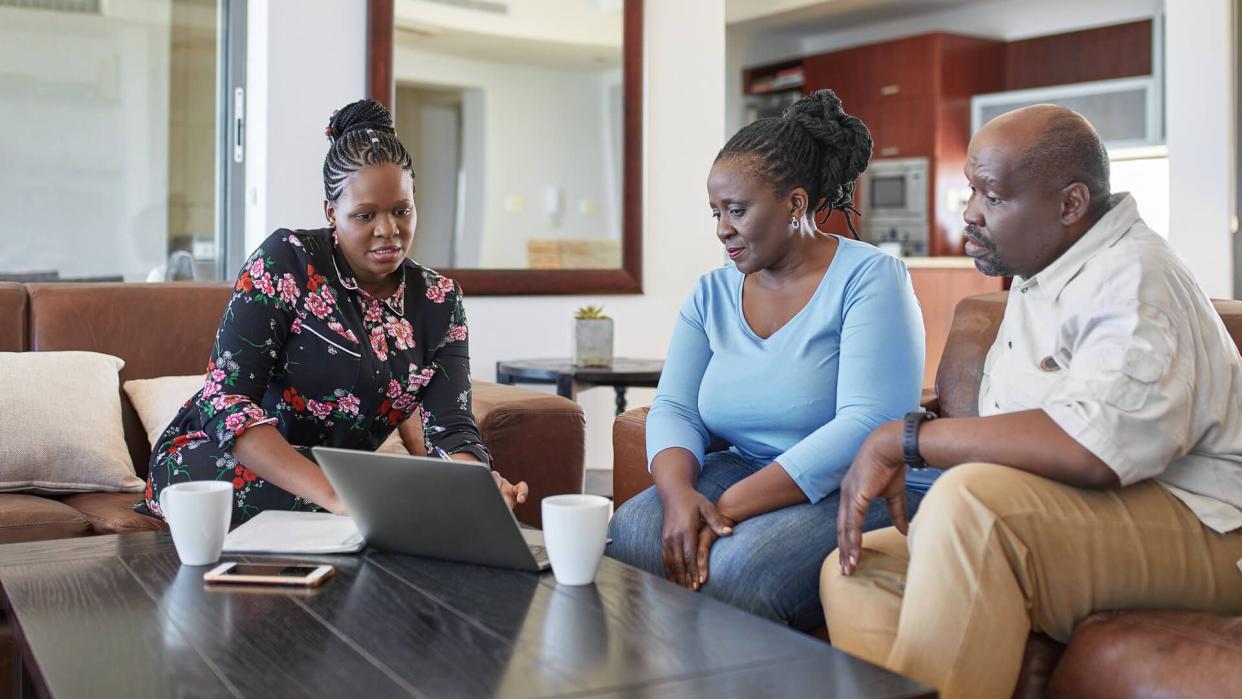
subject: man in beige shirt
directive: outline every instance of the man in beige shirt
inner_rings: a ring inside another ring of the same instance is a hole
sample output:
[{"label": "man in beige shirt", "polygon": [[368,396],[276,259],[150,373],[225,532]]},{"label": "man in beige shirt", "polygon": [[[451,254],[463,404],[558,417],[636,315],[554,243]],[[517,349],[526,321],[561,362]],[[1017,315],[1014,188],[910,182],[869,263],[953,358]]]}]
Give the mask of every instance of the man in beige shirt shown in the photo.
[{"label": "man in beige shirt", "polygon": [[[1016,683],[1026,639],[1032,628],[1065,643],[1080,620],[1096,609],[1161,608],[1242,613],[1242,358],[1211,303],[1167,243],[1144,224],[1129,194],[1109,195],[1107,155],[1090,123],[1069,109],[1044,104],[1008,113],[987,124],[971,141],[965,171],[973,193],[965,213],[967,252],[985,274],[1015,276],[998,336],[987,357],[979,393],[979,418],[923,420],[917,415],[879,427],[863,445],[842,485],[838,550],[824,563],[820,593],[834,645],[937,687],[945,697],[1009,697]],[[950,469],[931,488],[907,537],[902,492],[906,465]],[[896,527],[861,535],[861,516],[872,499],[887,498]]]}]

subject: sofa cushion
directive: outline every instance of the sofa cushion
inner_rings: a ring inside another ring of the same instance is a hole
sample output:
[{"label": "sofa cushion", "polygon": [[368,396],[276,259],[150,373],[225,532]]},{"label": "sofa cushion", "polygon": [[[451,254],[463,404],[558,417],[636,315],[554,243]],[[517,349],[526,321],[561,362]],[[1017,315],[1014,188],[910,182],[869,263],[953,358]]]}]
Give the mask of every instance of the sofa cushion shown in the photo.
[{"label": "sofa cushion", "polygon": [[11,282],[0,282],[0,352],[15,352],[27,350],[28,293],[23,285]]},{"label": "sofa cushion", "polygon": [[[146,284],[122,283],[118,284],[102,283],[83,284],[63,283],[29,284],[29,348],[38,351],[80,350],[104,353],[121,358],[125,362],[120,381],[203,372],[210,356],[212,344],[232,290],[231,283],[208,284],[177,282]],[[145,431],[128,398],[122,400],[122,420],[131,461],[138,476],[145,478],[151,451]]]},{"label": "sofa cushion", "polygon": [[0,354],[0,393],[7,405],[0,413],[0,492],[30,490],[43,493],[140,491],[144,484],[134,474],[122,431],[118,373],[124,363],[116,357],[90,352],[21,352]]},{"label": "sofa cushion", "polygon": [[69,538],[92,534],[92,527],[88,517],[61,502],[33,495],[17,494],[0,494],[0,544]]},{"label": "sofa cushion", "polygon": [[650,408],[645,406],[626,411],[614,420],[613,429],[613,490],[614,506],[619,507],[626,501],[652,485],[653,481],[647,467],[647,457],[645,439],[645,426]]},{"label": "sofa cushion", "polygon": [[1164,611],[1120,611],[1093,614],[1077,626],[1050,682],[1048,697],[1214,697],[1235,696],[1242,683],[1242,616],[1226,616],[1204,613]]},{"label": "sofa cushion", "polygon": [[61,498],[61,502],[85,516],[90,523],[94,534],[113,534],[148,531],[167,530],[167,525],[159,519],[138,513],[133,510],[133,505],[142,498],[141,494],[127,493],[80,493]]},{"label": "sofa cushion", "polygon": [[202,388],[205,377],[202,373],[182,376],[170,376],[126,381],[123,386],[124,391],[137,413],[152,450],[156,448],[156,442],[184,404]]}]

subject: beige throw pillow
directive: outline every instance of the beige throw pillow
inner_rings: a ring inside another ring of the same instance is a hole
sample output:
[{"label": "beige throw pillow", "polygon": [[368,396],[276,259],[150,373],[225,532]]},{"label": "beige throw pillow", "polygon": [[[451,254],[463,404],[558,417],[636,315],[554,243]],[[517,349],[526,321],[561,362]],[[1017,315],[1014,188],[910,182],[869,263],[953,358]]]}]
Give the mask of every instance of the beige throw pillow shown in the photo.
[{"label": "beige throw pillow", "polygon": [[119,372],[125,363],[117,357],[93,352],[30,352],[0,352],[0,465],[0,492],[33,491],[49,493],[93,492],[140,492],[145,485],[135,475],[124,438],[119,387]]},{"label": "beige throw pillow", "polygon": [[204,385],[205,374],[170,376],[147,379],[136,379],[125,382],[123,388],[131,403],[135,408],[152,449],[156,448],[157,442],[186,401],[193,397]]},{"label": "beige throw pillow", "polygon": [[[139,379],[127,381],[124,385],[125,392],[134,406],[153,450],[166,428],[179,411],[186,400],[190,399],[202,386],[205,379],[204,374],[183,376],[169,376],[150,379]],[[377,451],[385,453],[408,454],[398,430],[394,430]]]}]

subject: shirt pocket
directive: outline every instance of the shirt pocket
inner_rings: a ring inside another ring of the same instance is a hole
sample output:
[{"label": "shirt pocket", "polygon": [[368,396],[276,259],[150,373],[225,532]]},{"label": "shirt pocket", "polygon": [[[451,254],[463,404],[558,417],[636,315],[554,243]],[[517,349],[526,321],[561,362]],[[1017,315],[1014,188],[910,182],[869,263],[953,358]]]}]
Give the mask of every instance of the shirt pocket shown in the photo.
[{"label": "shirt pocket", "polygon": [[1166,346],[1156,346],[1161,344],[1137,338],[1122,351],[1111,353],[1102,364],[1102,376],[1094,381],[1096,385],[1093,391],[1106,403],[1124,412],[1135,412],[1147,404],[1153,392],[1158,389],[1171,364],[1171,355]]},{"label": "shirt pocket", "polygon": [[316,394],[330,395],[338,388],[352,391],[357,383],[363,358],[357,346],[351,347],[347,339],[340,337],[324,326],[316,326],[306,323],[301,325],[297,333],[291,333],[286,340],[285,355],[281,374],[303,392],[312,391]]}]

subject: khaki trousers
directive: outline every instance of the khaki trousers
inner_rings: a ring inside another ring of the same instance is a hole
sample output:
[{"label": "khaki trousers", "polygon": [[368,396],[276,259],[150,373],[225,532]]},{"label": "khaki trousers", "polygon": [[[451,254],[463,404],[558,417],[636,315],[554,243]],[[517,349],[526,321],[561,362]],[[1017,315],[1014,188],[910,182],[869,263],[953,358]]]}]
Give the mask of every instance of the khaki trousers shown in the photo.
[{"label": "khaki trousers", "polygon": [[978,463],[961,465],[943,474],[922,502],[907,539],[891,528],[865,534],[859,567],[852,577],[841,576],[835,551],[821,570],[821,596],[832,643],[840,649],[938,688],[943,697],[1009,697],[1015,688],[1027,636],[1033,629],[1066,643],[1077,622],[1096,610],[1152,608],[1242,613],[1242,529],[1222,535],[1204,526],[1184,504],[1156,482],[1148,481],[1117,490],[1082,490],[999,465]]}]

